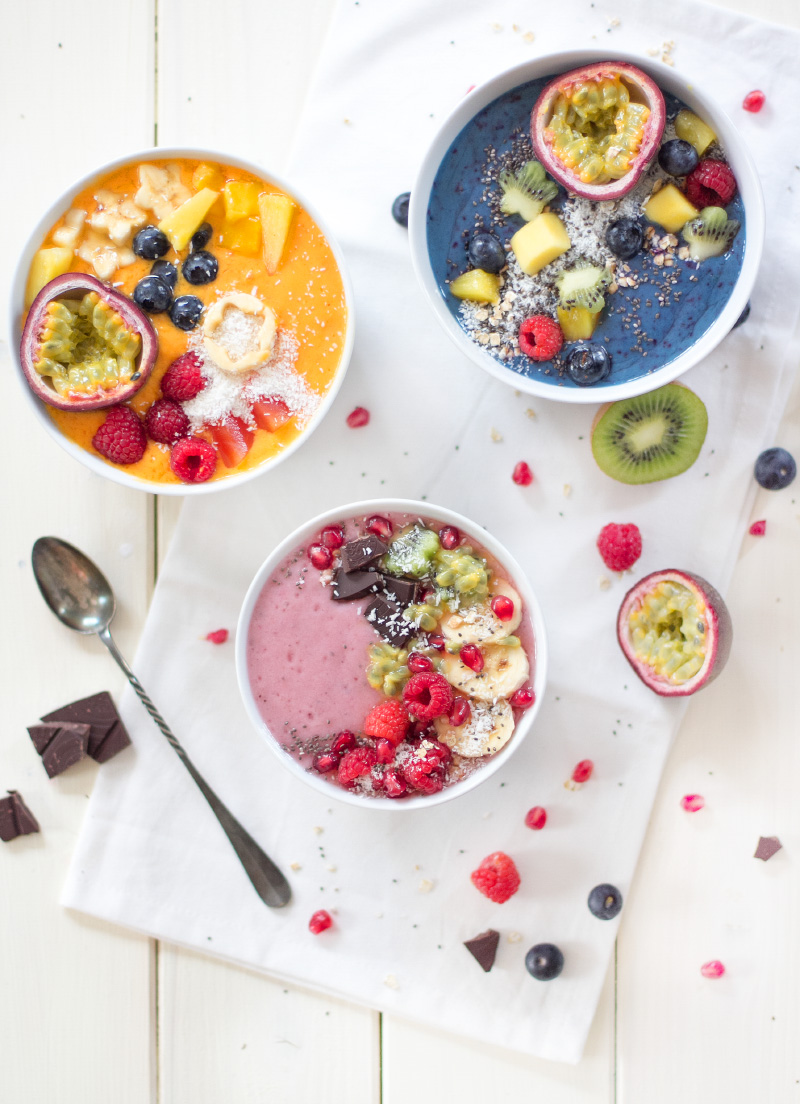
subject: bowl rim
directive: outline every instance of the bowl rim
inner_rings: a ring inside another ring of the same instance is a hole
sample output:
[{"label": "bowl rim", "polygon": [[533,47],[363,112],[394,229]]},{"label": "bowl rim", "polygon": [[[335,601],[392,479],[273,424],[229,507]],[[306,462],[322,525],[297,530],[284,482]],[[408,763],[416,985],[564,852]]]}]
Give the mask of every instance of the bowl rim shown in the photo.
[{"label": "bowl rim", "polygon": [[[265,559],[250,583],[242,603],[237,624],[235,642],[235,667],[240,696],[251,724],[284,767],[320,793],[355,807],[388,810],[397,812],[436,806],[475,789],[502,767],[527,736],[541,707],[547,680],[548,652],[546,629],[540,606],[527,576],[514,556],[497,538],[463,515],[434,503],[401,497],[360,500],[327,510],[299,526],[281,540]],[[509,573],[528,610],[534,635],[535,657],[533,685],[535,700],[532,706],[522,714],[513,737],[506,746],[465,780],[432,795],[420,795],[397,801],[363,797],[329,782],[305,769],[290,755],[282,750],[260,716],[250,685],[247,667],[247,642],[252,615],[258,598],[269,577],[284,557],[325,525],[377,511],[417,514],[454,525],[483,545]]]},{"label": "bowl rim", "polygon": [[[220,492],[252,480],[271,470],[300,448],[323,420],[335,400],[347,372],[353,351],[355,322],[353,289],[342,250],[327,221],[312,202],[286,178],[266,169],[256,161],[210,148],[190,146],[148,147],[116,158],[94,169],[64,190],[42,215],[25,241],[12,277],[8,308],[8,334],[15,374],[25,394],[26,401],[35,418],[64,450],[95,473],[123,486],[153,494],[184,497]],[[51,226],[68,208],[75,196],[103,176],[117,169],[135,162],[172,160],[181,158],[214,161],[250,172],[292,196],[316,223],[331,248],[342,282],[347,317],[340,361],[329,388],[303,430],[287,447],[275,456],[251,469],[199,484],[165,484],[131,475],[122,468],[107,463],[64,436],[48,414],[45,403],[34,395],[27,382],[20,362],[19,349],[23,325],[25,285],[31,260]]]},{"label": "bowl rim", "polygon": [[[763,193],[755,162],[745,142],[723,110],[678,71],[654,59],[632,52],[588,48],[545,54],[502,71],[469,92],[449,114],[428,146],[412,189],[409,211],[409,235],[412,263],[418,282],[441,325],[465,356],[498,380],[527,393],[562,403],[604,403],[641,395],[675,380],[710,354],[731,330],[752,294],[761,260],[765,233],[765,211]],[[471,341],[447,308],[433,272],[427,248],[427,213],[431,188],[447,150],[464,127],[495,98],[525,82],[594,63],[615,60],[636,65],[654,79],[659,87],[677,96],[712,123],[735,173],[746,212],[746,236],[741,268],[727,303],[712,324],[689,348],[662,367],[622,383],[582,388],[561,386],[522,375],[505,366]]]}]

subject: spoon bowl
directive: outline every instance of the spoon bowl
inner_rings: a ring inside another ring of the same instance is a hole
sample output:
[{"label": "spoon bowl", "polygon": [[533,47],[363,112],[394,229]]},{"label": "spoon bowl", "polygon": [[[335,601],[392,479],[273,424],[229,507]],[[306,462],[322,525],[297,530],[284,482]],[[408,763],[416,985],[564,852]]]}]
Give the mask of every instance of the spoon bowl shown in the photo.
[{"label": "spoon bowl", "polygon": [[49,536],[37,539],[32,550],[32,564],[35,577],[43,598],[56,617],[69,628],[81,634],[99,633],[108,627],[114,616],[116,608],[114,593],[107,579],[95,564],[77,548],[56,537]]}]

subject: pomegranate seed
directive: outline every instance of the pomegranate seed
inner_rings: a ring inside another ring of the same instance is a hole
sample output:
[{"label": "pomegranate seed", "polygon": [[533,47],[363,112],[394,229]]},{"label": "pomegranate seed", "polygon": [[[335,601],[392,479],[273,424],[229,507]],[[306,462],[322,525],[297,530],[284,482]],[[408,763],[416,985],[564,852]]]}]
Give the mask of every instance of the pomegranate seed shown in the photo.
[{"label": "pomegranate seed", "polygon": [[537,806],[531,808],[525,816],[525,823],[528,828],[535,830],[540,830],[545,826],[547,818],[546,810],[542,807]]},{"label": "pomegranate seed", "polygon": [[703,977],[714,979],[721,977],[725,972],[725,966],[718,960],[712,960],[702,965],[700,971]]},{"label": "pomegranate seed", "polygon": [[323,527],[320,537],[321,542],[326,548],[333,549],[339,549],[344,543],[344,532],[341,526],[335,525]]},{"label": "pomegranate seed", "polygon": [[373,515],[366,519],[365,527],[367,531],[377,536],[384,541],[389,539],[393,533],[393,525],[391,521],[385,517],[380,515]]},{"label": "pomegranate seed", "polygon": [[478,673],[484,668],[484,658],[480,648],[473,644],[465,644],[458,655],[462,663],[477,673]]},{"label": "pomegranate seed", "polygon": [[430,658],[418,652],[413,652],[408,656],[407,663],[408,669],[413,673],[419,673],[432,670],[433,664]]},{"label": "pomegranate seed", "polygon": [[314,567],[320,570],[330,568],[333,558],[331,549],[321,544],[312,544],[308,550],[308,557]]},{"label": "pomegranate seed", "polygon": [[375,746],[379,762],[383,764],[388,764],[393,762],[395,755],[395,745],[389,740],[385,738],[379,738],[376,742]]},{"label": "pomegranate seed", "polygon": [[512,707],[520,709],[528,709],[536,700],[534,691],[528,687],[522,687],[513,694],[509,700]]},{"label": "pomegranate seed", "polygon": [[494,614],[500,621],[507,622],[513,617],[515,608],[514,602],[506,596],[498,595],[491,599],[490,605]]},{"label": "pomegranate seed", "polygon": [[449,724],[453,727],[459,727],[467,722],[471,715],[471,707],[467,698],[462,696],[456,696],[453,701],[450,709],[448,715]]},{"label": "pomegranate seed", "polygon": [[351,428],[357,428],[362,427],[368,424],[370,420],[370,413],[365,407],[357,407],[347,416],[346,423]]},{"label": "pomegranate seed", "polygon": [[688,812],[695,812],[701,810],[705,804],[704,798],[698,794],[686,794],[681,800],[681,807]]},{"label": "pomegranate seed", "polygon": [[427,644],[430,647],[437,651],[443,651],[445,647],[445,641],[443,637],[439,635],[433,635],[428,637]]},{"label": "pomegranate seed", "polygon": [[593,773],[594,765],[592,761],[587,759],[579,762],[574,769],[571,776],[572,781],[579,784],[587,781]]},{"label": "pomegranate seed", "polygon": [[439,532],[439,537],[442,547],[447,550],[455,549],[458,545],[461,539],[460,531],[455,526],[445,526]]},{"label": "pomegranate seed", "polygon": [[330,928],[333,922],[329,913],[325,910],[319,910],[313,914],[309,921],[308,927],[310,932],[317,935]]},{"label": "pomegranate seed", "polygon": [[320,754],[313,759],[313,768],[322,774],[328,773],[338,767],[340,758],[339,754],[332,752]]},{"label": "pomegranate seed", "polygon": [[765,94],[759,90],[754,90],[747,94],[744,99],[742,105],[745,110],[752,113],[756,113],[760,112],[764,105],[766,98]]},{"label": "pomegranate seed", "polygon": [[765,536],[767,523],[765,519],[755,521],[750,527],[749,530],[749,534],[756,536]]},{"label": "pomegranate seed", "polygon": [[398,798],[404,796],[408,791],[408,787],[404,779],[393,769],[389,769],[383,773],[382,780],[382,788],[389,798]]},{"label": "pomegranate seed", "polygon": [[221,629],[208,633],[205,639],[215,644],[223,644],[228,640],[229,634],[228,629]]},{"label": "pomegranate seed", "polygon": [[529,486],[533,481],[533,474],[528,464],[524,461],[520,461],[515,467],[512,474],[512,479],[515,484],[522,486]]},{"label": "pomegranate seed", "polygon": [[331,753],[339,755],[354,749],[356,745],[356,737],[351,731],[345,730],[336,735],[331,746]]}]

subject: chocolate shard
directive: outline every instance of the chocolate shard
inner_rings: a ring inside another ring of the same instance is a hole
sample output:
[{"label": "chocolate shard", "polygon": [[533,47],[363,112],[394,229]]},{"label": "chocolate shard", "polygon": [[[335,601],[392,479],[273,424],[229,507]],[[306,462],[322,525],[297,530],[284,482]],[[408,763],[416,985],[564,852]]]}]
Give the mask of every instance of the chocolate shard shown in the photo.
[{"label": "chocolate shard", "polygon": [[333,600],[341,601],[355,599],[378,589],[382,576],[377,572],[370,570],[351,572],[345,572],[340,566],[335,573],[331,592]]},{"label": "chocolate shard", "polygon": [[99,763],[104,763],[131,744],[131,740],[120,718],[110,694],[104,691],[69,704],[41,718],[44,722],[72,722],[90,725],[91,730],[88,747],[88,754]]},{"label": "chocolate shard", "polygon": [[46,722],[38,725],[32,726],[28,730],[37,752],[41,755],[43,764],[50,778],[62,773],[86,756],[90,737],[90,725],[73,722]]},{"label": "chocolate shard", "polygon": [[349,573],[368,566],[376,561],[387,552],[388,546],[376,536],[370,536],[352,539],[341,548],[341,566],[344,572]]},{"label": "chocolate shard", "polygon": [[381,583],[384,593],[393,601],[405,608],[415,602],[419,589],[419,585],[416,581],[396,577],[386,574],[381,574]]},{"label": "chocolate shard", "polygon": [[403,616],[403,607],[381,596],[377,596],[364,611],[364,615],[383,639],[396,646],[402,646],[417,633],[413,624]]},{"label": "chocolate shard", "polygon": [[485,972],[489,972],[494,964],[499,941],[499,931],[490,929],[463,943],[464,945],[473,956]]},{"label": "chocolate shard", "polygon": [[756,851],[755,850],[754,857],[766,862],[775,854],[782,849],[782,845],[778,837],[763,837],[762,835],[759,839]]},{"label": "chocolate shard", "polygon": [[20,794],[16,791],[8,791],[8,796],[0,800],[0,840],[8,842],[20,836],[40,832],[40,827],[36,819],[26,805]]}]

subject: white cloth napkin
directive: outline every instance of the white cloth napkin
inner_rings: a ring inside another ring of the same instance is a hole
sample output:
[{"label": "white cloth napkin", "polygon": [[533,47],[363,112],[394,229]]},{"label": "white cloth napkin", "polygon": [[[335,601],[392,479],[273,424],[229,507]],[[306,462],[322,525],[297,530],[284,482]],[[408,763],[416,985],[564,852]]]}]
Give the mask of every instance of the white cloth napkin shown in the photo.
[{"label": "white cloth napkin", "polygon": [[[645,541],[637,575],[669,565],[698,571],[724,590],[732,571],[754,490],[752,461],[773,440],[788,388],[800,282],[800,174],[797,170],[798,35],[683,0],[643,11],[634,0],[618,0],[611,8],[572,0],[535,8],[535,22],[514,26],[525,10],[515,0],[387,3],[345,0],[338,10],[296,150],[293,177],[327,213],[352,268],[358,312],[356,351],[342,394],[325,423],[303,449],[277,470],[238,490],[187,502],[161,576],[134,667],[212,787],[289,874],[295,897],[288,909],[270,912],[257,898],[196,787],[131,694],[122,703],[135,747],[101,769],[62,900],[68,906],[340,996],[538,1056],[578,1062],[594,1012],[618,925],[593,919],[585,904],[591,886],[610,881],[627,894],[664,760],[683,711],[640,686],[615,644],[615,613],[631,578],[615,579],[606,591],[595,539],[603,523],[636,521]],[[750,320],[685,379],[707,403],[711,425],[701,457],[688,474],[640,489],[614,483],[595,467],[588,444],[593,408],[560,405],[519,395],[468,364],[440,330],[413,279],[405,235],[388,214],[393,197],[410,186],[427,143],[445,114],[473,84],[532,55],[601,42],[644,53],[674,39],[674,64],[711,94],[738,122],[761,170],[770,218],[767,244]],[[549,627],[552,675],[538,723],[509,765],[477,791],[439,808],[393,816],[347,807],[304,786],[284,769],[249,725],[238,697],[231,643],[217,648],[201,639],[209,630],[234,626],[247,583],[282,536],[317,511],[379,495],[421,497],[464,512],[504,541],[530,575]],[[473,888],[468,875],[485,855],[500,848],[515,857],[522,887],[508,903],[494,906]],[[558,943],[567,958],[563,976],[548,985],[532,980],[523,967],[526,949],[540,940]],[[490,926],[502,932],[496,965],[484,975],[461,943]],[[596,762],[594,778],[576,793],[563,788],[575,763],[586,757]],[[321,906],[334,911],[335,926],[317,939],[306,930],[309,916]],[[535,803],[547,807],[548,827],[536,833],[523,826],[524,813]],[[514,486],[510,473],[520,458],[529,461],[537,479],[529,489]],[[744,93],[758,86],[768,104],[757,117],[739,109]],[[358,403],[373,413],[368,428],[346,429],[344,416]],[[722,693],[740,661],[737,651],[712,693]]]}]

